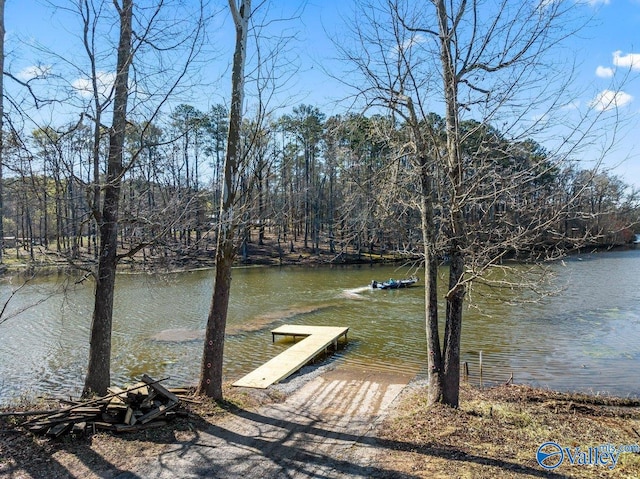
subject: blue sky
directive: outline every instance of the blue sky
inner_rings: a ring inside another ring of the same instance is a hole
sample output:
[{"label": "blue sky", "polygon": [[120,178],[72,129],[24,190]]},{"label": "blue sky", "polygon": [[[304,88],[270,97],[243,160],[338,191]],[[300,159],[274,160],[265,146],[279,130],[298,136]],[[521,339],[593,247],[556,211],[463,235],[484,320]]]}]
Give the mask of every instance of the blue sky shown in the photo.
[{"label": "blue sky", "polygon": [[[614,167],[613,173],[623,178],[628,183],[640,189],[640,0],[584,0],[581,7],[585,15],[592,16],[589,26],[575,38],[570,39],[568,46],[575,54],[578,67],[576,80],[583,85],[578,87],[582,93],[576,100],[582,108],[590,107],[597,110],[602,107],[602,101],[609,101],[613,99],[618,106],[617,112],[622,120],[622,127],[614,149],[606,155],[604,167]],[[598,154],[593,152],[594,158]]]},{"label": "blue sky", "polygon": [[[597,110],[603,101],[614,99],[618,106],[617,112],[624,121],[622,131],[615,139],[616,149],[606,154],[606,166],[615,167],[614,173],[622,177],[625,182],[640,188],[640,0],[564,0],[578,2],[578,11],[586,17],[592,17],[588,27],[567,42],[567,49],[577,58],[576,86],[581,95],[571,100],[577,108]],[[344,19],[352,15],[353,4],[348,0],[307,0],[301,13],[299,7],[302,2],[290,0],[273,0],[272,15],[296,15],[295,19],[287,23],[286,29],[296,34],[297,40],[289,47],[289,57],[298,70],[290,76],[285,92],[292,94],[292,99],[285,100],[289,108],[303,102],[316,105],[328,115],[342,112],[346,104],[337,102],[349,94],[338,81],[325,74],[322,69],[333,70],[336,66],[334,45],[327,33],[339,39]],[[19,78],[28,78],[38,64],[47,68],[51,63],[46,54],[33,52],[25,43],[37,42],[70,59],[82,54],[78,49],[77,37],[79,33],[72,22],[60,10],[52,17],[52,11],[45,0],[7,0],[5,16],[7,51],[6,68]],[[203,95],[191,94],[191,98],[201,110],[207,110],[211,103],[224,102],[228,86],[228,67],[233,41],[230,21],[224,14],[217,21],[214,32],[209,32],[217,54],[208,64],[209,92]],[[581,153],[587,161],[598,157],[599,152],[586,150]],[[105,67],[104,82],[109,83],[110,74]],[[78,77],[67,81],[80,85],[82,79]],[[227,2],[219,1],[219,5],[224,9]]]}]

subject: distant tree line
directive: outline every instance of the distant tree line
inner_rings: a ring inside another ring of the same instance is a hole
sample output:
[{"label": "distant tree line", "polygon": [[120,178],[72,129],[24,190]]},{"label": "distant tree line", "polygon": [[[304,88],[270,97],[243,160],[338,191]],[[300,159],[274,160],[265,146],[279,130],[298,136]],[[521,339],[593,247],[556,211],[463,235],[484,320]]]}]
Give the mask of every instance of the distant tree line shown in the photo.
[{"label": "distant tree line", "polygon": [[[299,245],[308,253],[328,252],[338,258],[345,253],[412,252],[421,241],[417,186],[419,181],[411,165],[408,127],[389,116],[351,114],[328,117],[315,106],[301,105],[260,127],[245,120],[243,143],[249,155],[237,180],[242,202],[241,245],[274,241],[282,251],[293,252]],[[503,243],[522,225],[550,220],[532,244],[543,254],[546,247],[558,248],[558,238],[572,239],[572,246],[618,245],[632,241],[637,213],[637,196],[621,179],[606,172],[582,170],[575,166],[558,167],[542,146],[532,140],[512,141],[492,126],[468,120],[462,125],[464,161],[468,164],[464,181],[479,185],[463,213],[483,251],[493,244],[508,256],[518,256],[520,245]],[[119,248],[145,262],[176,261],[213,254],[228,122],[227,108],[218,104],[206,113],[184,103],[153,125],[127,124],[124,161],[133,164],[124,173],[120,206]],[[54,130],[50,127],[34,130],[26,138],[10,132],[5,135],[4,231],[19,258],[36,259],[35,249],[42,248],[72,261],[98,259],[99,235],[93,214],[95,177],[105,178],[104,165],[97,173],[92,159],[92,126],[81,122]],[[431,113],[424,127],[444,135],[443,118]],[[445,178],[436,186],[437,205],[447,205]],[[99,154],[107,154],[108,138],[106,130],[101,137]],[[248,249],[241,246],[241,258],[247,259]],[[571,214],[556,215],[561,210]]]}]

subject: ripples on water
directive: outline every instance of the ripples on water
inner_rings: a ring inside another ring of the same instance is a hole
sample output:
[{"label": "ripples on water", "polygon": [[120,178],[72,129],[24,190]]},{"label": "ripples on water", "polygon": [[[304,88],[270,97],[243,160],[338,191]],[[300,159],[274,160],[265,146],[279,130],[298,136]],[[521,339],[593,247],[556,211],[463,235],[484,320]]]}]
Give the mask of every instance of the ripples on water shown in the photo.
[{"label": "ripples on water", "polygon": [[[483,352],[484,382],[504,382],[513,372],[515,381],[557,389],[640,395],[640,374],[636,365],[640,356],[640,295],[635,272],[640,270],[640,252],[630,251],[577,258],[554,266],[562,292],[539,303],[518,305],[514,292],[504,292],[497,296],[475,294],[476,307],[466,311],[463,327],[462,361],[468,363],[473,380],[477,381],[479,351]],[[424,293],[421,286],[395,291],[371,290],[369,281],[404,276],[410,272],[390,267],[346,267],[234,269],[225,351],[225,375],[232,380],[252,370],[290,345],[286,340],[271,341],[270,329],[286,323],[350,327],[349,344],[332,359],[348,367],[369,371],[399,371],[424,375],[426,348],[424,321]],[[212,272],[197,272],[162,276],[118,275],[114,314],[112,383],[125,384],[146,373],[157,378],[170,376],[172,385],[194,384],[199,374],[203,335],[212,287]],[[0,402],[43,393],[64,396],[80,394],[86,367],[93,287],[86,281],[0,325]],[[59,286],[52,278],[42,278],[17,295],[13,308],[32,304]],[[3,284],[0,292],[5,298],[12,287]]]}]

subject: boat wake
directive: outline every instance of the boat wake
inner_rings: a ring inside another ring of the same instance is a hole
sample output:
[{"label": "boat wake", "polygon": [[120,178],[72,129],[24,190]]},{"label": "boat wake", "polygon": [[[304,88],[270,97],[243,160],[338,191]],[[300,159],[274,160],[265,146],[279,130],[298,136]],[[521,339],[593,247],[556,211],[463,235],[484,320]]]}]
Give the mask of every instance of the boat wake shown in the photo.
[{"label": "boat wake", "polygon": [[367,299],[360,294],[371,289],[370,286],[363,286],[361,287],[343,290],[342,295],[342,296],[347,298],[349,299],[362,300]]}]

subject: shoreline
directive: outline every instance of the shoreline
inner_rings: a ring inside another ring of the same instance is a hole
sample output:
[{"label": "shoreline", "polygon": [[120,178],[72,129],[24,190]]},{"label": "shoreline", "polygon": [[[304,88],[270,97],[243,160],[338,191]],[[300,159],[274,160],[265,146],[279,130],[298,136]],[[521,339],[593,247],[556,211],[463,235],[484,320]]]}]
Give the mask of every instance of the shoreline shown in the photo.
[{"label": "shoreline", "polygon": [[[252,253],[249,259],[243,260],[242,255],[237,255],[232,268],[289,267],[311,267],[365,265],[381,265],[420,261],[420,254],[343,253],[335,254],[322,251],[316,253],[305,251],[301,250],[278,257],[274,251],[265,250]],[[0,265],[0,278],[23,276],[43,276],[76,272],[80,274],[88,274],[97,267],[97,262],[93,259],[66,260],[54,251],[40,251],[37,259],[33,261],[11,258]],[[187,256],[179,258],[144,260],[140,258],[124,258],[118,265],[116,274],[159,274],[164,275],[198,271],[207,271],[215,268],[215,257],[201,255],[199,256]]]},{"label": "shoreline", "polygon": [[[238,251],[232,268],[300,266],[305,267],[368,265],[379,265],[403,263],[414,263],[422,261],[422,255],[418,252],[379,251],[375,252],[349,252],[331,253],[322,249],[315,252],[298,244],[291,253],[282,253],[272,240],[267,240],[263,245],[249,244],[247,258]],[[67,259],[63,254],[38,246],[36,257],[33,261],[26,258],[16,259],[5,253],[5,262],[0,265],[0,278],[23,276],[43,276],[75,272],[88,274],[97,267],[97,260],[86,256],[73,260]],[[118,265],[116,274],[160,274],[165,275],[196,271],[207,271],[215,268],[215,257],[210,250],[205,254],[195,255],[187,254],[170,257],[144,259],[139,255],[133,258],[123,258]],[[637,243],[626,245],[596,245],[569,252],[563,257],[569,258],[587,254],[637,250]],[[507,259],[506,262],[518,263],[517,259]],[[549,260],[550,263],[563,259]]]},{"label": "shoreline", "polygon": [[[415,378],[409,381],[341,368],[326,360],[321,364],[307,367],[288,380],[264,390],[225,387],[225,402],[217,403],[195,397],[185,407],[187,412],[160,428],[125,434],[100,433],[92,436],[53,440],[31,436],[16,420],[10,425],[5,417],[0,419],[4,434],[0,442],[0,475],[7,474],[11,477],[42,477],[53,470],[58,472],[57,477],[114,477],[122,473],[135,477],[175,477],[176,473],[196,478],[210,477],[212,470],[227,471],[228,477],[261,478],[264,472],[274,470],[293,478],[309,477],[322,468],[323,477],[396,477],[400,478],[499,477],[522,479],[533,477],[637,477],[640,472],[640,453],[621,454],[612,469],[598,465],[580,467],[564,462],[554,474],[544,470],[536,461],[536,449],[546,442],[553,441],[565,447],[586,449],[604,444],[636,446],[640,441],[640,402],[610,397],[562,393],[518,384],[502,385],[481,389],[462,382],[460,408],[454,409],[439,405],[426,406],[426,381]],[[388,398],[383,408],[372,396],[364,406],[363,398],[382,390]],[[348,421],[341,414],[351,410]],[[244,465],[241,471],[234,469],[240,462]],[[200,468],[205,457],[208,467]]]}]

